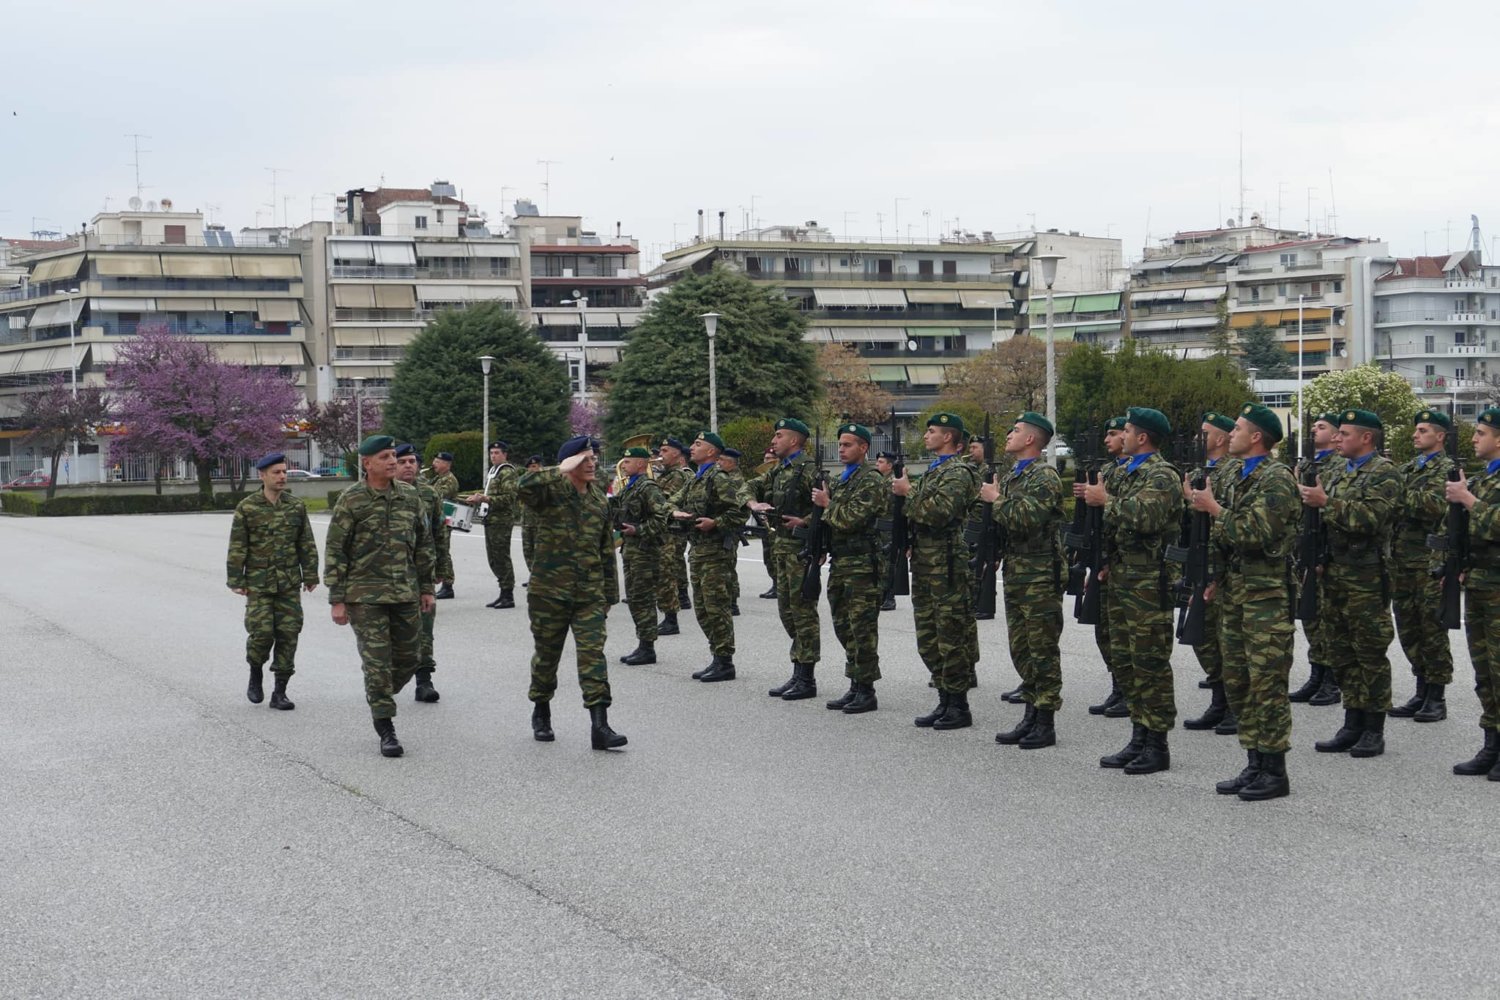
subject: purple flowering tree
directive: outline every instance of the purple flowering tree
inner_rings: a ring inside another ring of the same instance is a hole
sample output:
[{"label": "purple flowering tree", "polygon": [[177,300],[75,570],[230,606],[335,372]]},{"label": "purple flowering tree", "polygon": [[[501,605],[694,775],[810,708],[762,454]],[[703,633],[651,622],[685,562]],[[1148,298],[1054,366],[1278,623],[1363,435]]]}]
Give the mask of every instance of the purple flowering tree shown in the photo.
[{"label": "purple flowering tree", "polygon": [[[32,447],[48,457],[50,475],[46,495],[49,500],[55,495],[61,456],[71,443],[87,441],[94,432],[94,428],[109,421],[109,409],[99,387],[79,386],[75,398],[69,378],[59,375],[44,390],[23,396],[18,423],[29,432],[19,441],[22,446]],[[75,478],[78,473],[76,469],[71,473]]]},{"label": "purple flowering tree", "polygon": [[165,328],[143,329],[136,339],[121,346],[109,377],[117,417],[126,429],[119,442],[127,453],[182,457],[195,462],[200,492],[206,506],[212,501],[212,469],[217,462],[258,455],[284,445],[289,423],[298,418],[303,399],[301,391],[287,379],[273,372],[219,361],[210,345],[166,332]]},{"label": "purple flowering tree", "polygon": [[601,404],[573,399],[570,404],[569,423],[573,435],[585,435],[591,438],[601,438],[603,432],[604,412]]},{"label": "purple flowering tree", "polygon": [[361,398],[358,414],[355,397],[339,397],[324,403],[313,403],[308,407],[307,419],[311,426],[309,434],[325,454],[325,461],[330,455],[348,467],[349,474],[354,475],[352,456],[357,450],[360,432],[373,433],[382,428],[383,416],[381,400]]}]

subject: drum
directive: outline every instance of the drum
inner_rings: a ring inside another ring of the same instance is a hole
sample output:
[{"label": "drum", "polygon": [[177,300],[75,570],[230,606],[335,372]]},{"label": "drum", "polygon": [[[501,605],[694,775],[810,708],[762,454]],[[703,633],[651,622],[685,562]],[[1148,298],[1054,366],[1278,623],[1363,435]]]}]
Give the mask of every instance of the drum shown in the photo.
[{"label": "drum", "polygon": [[444,521],[451,529],[466,532],[471,531],[474,514],[474,508],[467,504],[445,500],[443,504],[444,514]]}]

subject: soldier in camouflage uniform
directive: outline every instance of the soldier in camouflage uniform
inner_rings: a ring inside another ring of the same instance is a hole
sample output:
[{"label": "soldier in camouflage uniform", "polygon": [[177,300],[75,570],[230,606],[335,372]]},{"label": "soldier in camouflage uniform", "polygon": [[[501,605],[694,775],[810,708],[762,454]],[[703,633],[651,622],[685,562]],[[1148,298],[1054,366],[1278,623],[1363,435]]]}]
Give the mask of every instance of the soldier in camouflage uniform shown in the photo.
[{"label": "soldier in camouflage uniform", "polygon": [[[1111,679],[1111,691],[1103,702],[1089,706],[1088,713],[1109,718],[1124,718],[1130,716],[1124,694],[1114,670],[1113,655],[1110,648],[1107,592],[1108,584],[1107,579],[1101,578],[1098,582],[1100,593],[1098,620],[1093,628],[1096,645]],[[1099,471],[1099,479],[1111,493],[1116,492],[1116,480],[1125,463],[1129,461],[1122,453],[1125,416],[1109,418],[1104,425],[1103,446],[1106,457]],[[1071,487],[1076,504],[1083,504],[1084,484],[1075,482]]]},{"label": "soldier in camouflage uniform", "polygon": [[1417,456],[1401,467],[1403,494],[1392,539],[1392,600],[1397,634],[1416,679],[1416,693],[1409,701],[1390,710],[1390,717],[1413,718],[1418,722],[1435,722],[1446,718],[1445,689],[1453,677],[1452,655],[1447,630],[1440,624],[1441,590],[1429,570],[1433,551],[1427,547],[1427,534],[1443,535],[1448,506],[1445,495],[1447,477],[1455,462],[1443,452],[1453,425],[1449,414],[1426,408],[1417,413],[1412,437]]},{"label": "soldier in camouflage uniform", "polygon": [[[1237,731],[1237,715],[1232,703],[1226,697],[1219,632],[1222,602],[1207,602],[1204,611],[1205,642],[1192,648],[1211,691],[1211,704],[1201,717],[1183,720],[1183,728],[1191,730],[1211,730],[1220,735],[1234,735]],[[1204,414],[1200,430],[1204,444],[1206,473],[1209,487],[1217,503],[1225,504],[1229,489],[1238,477],[1238,461],[1228,457],[1229,440],[1237,421],[1228,416],[1211,411]],[[1217,579],[1219,567],[1214,564],[1212,545],[1210,551],[1210,580]],[[1191,484],[1186,477],[1183,484],[1184,496],[1190,496]]]},{"label": "soldier in camouflage uniform", "polygon": [[997,734],[996,742],[1029,750],[1056,745],[1055,712],[1063,705],[1059,642],[1062,629],[1062,597],[1067,570],[1061,547],[1064,487],[1056,469],[1046,463],[1043,453],[1055,430],[1043,415],[1029,411],[1022,413],[1007,436],[1004,450],[1014,463],[998,483],[986,483],[979,491],[980,500],[992,504],[992,516],[999,532],[1004,605],[1011,661],[1022,678],[1022,698],[1026,706],[1021,722],[1011,730]]},{"label": "soldier in camouflage uniform", "polygon": [[[458,478],[451,471],[453,460],[452,453],[440,452],[433,459],[430,468],[420,477],[422,481],[432,486],[441,501],[456,501],[459,490]],[[450,599],[454,597],[453,585],[455,581],[451,579],[443,579],[435,594],[436,599]],[[451,529],[445,522],[440,526],[438,544],[446,548],[451,542]]]},{"label": "soldier in camouflage uniform", "polygon": [[806,444],[811,430],[800,420],[788,417],[776,422],[771,446],[778,461],[775,467],[750,483],[751,510],[766,516],[772,536],[772,574],[776,584],[779,619],[791,641],[790,655],[792,674],[786,682],[768,691],[769,696],[792,701],[816,696],[815,667],[820,657],[821,626],[817,602],[801,597],[801,583],[805,568],[800,556],[805,544],[805,528],[814,506],[810,495],[820,473],[817,457],[807,453]]},{"label": "soldier in camouflage uniform", "polygon": [[742,494],[718,467],[717,459],[726,446],[716,433],[704,430],[697,435],[689,451],[697,471],[670,499],[677,530],[689,535],[689,556],[696,620],[708,641],[712,657],[709,665],[691,675],[704,683],[734,680],[735,633],[730,608],[732,565],[737,558],[739,530],[747,518]]},{"label": "soldier in camouflage uniform", "polygon": [[612,699],[604,650],[608,608],[620,600],[609,500],[595,479],[596,461],[588,436],[577,436],[566,441],[558,453],[558,466],[523,475],[517,486],[520,503],[538,513],[536,548],[526,603],[536,650],[531,661],[530,699],[534,704],[532,724],[534,738],[545,743],[554,740],[549,704],[556,690],[558,665],[569,631],[574,637],[582,699],[591,716],[591,746],[602,751],[626,745],[626,737],[611,730],[606,713]]},{"label": "soldier in camouflage uniform", "polygon": [[635,650],[620,659],[625,665],[643,665],[657,662],[654,646],[657,636],[657,599],[659,578],[662,568],[662,546],[667,543],[666,523],[670,504],[657,483],[647,472],[651,455],[643,446],[626,449],[619,470],[628,477],[623,487],[612,499],[617,524],[622,537],[621,555],[624,568],[626,601],[634,624],[638,644]]},{"label": "soldier in camouflage uniform", "polygon": [[[737,449],[727,448],[720,456],[718,462],[719,466],[740,494],[742,503],[748,503],[750,499],[749,488],[745,477],[740,468],[741,453]],[[731,610],[731,617],[740,617],[739,599],[740,593],[739,562],[737,553],[732,567]],[[739,541],[741,547],[748,546],[748,541],[741,537]]]},{"label": "soldier in camouflage uniform", "polygon": [[[450,578],[452,571],[451,550],[440,530],[444,522],[443,506],[433,486],[418,481],[420,457],[411,443],[397,445],[398,480],[412,486],[417,490],[423,509],[428,512],[432,540],[435,547],[435,582]],[[432,611],[422,611],[422,632],[419,662],[415,677],[415,701],[435,704],[439,699],[439,695],[432,682],[432,675],[436,668],[434,653],[434,634],[436,607],[435,601]]]},{"label": "soldier in camouflage uniform", "polygon": [[[534,511],[517,503],[521,512],[521,525],[523,561],[527,568],[529,577],[535,548],[535,539],[538,517]],[[535,472],[544,468],[541,455],[532,455],[528,458],[525,468],[525,472]]]},{"label": "soldier in camouflage uniform", "polygon": [[[893,524],[893,512],[894,497],[890,494],[889,486],[894,474],[895,455],[889,452],[881,452],[877,455],[875,467],[886,483],[886,502],[880,525],[881,542],[883,549],[888,549],[891,543],[891,535]],[[891,586],[891,581],[887,580],[883,585],[882,600],[879,611],[890,611],[896,608],[895,593]]]},{"label": "soldier in camouflage uniform", "polygon": [[1402,480],[1394,464],[1379,454],[1384,429],[1375,413],[1352,408],[1341,413],[1338,449],[1346,464],[1328,488],[1299,486],[1304,504],[1321,508],[1328,544],[1327,566],[1321,580],[1319,599],[1320,630],[1327,641],[1331,667],[1343,694],[1346,720],[1333,739],[1314,744],[1318,752],[1347,752],[1359,758],[1378,756],[1385,751],[1384,726],[1391,695],[1391,669],[1386,650],[1395,636],[1389,606],[1389,538],[1401,500]]},{"label": "soldier in camouflage uniform", "polygon": [[[662,546],[663,563],[659,576],[657,604],[664,614],[658,628],[658,635],[679,635],[678,611],[692,609],[692,601],[687,593],[688,573],[685,555],[688,547],[688,533],[672,531]],[[659,450],[662,471],[655,479],[669,501],[688,484],[694,472],[686,463],[688,448],[675,438],[667,437],[661,443]]]},{"label": "soldier in camouflage uniform", "polygon": [[327,533],[324,577],[328,587],[332,619],[336,625],[352,624],[362,663],[367,698],[384,757],[399,757],[405,751],[396,736],[393,720],[397,712],[394,696],[412,678],[419,665],[422,612],[434,609],[433,584],[436,553],[429,515],[414,488],[396,480],[397,464],[394,439],[387,435],[371,435],[358,448],[365,479],[339,494]]},{"label": "soldier in camouflage uniform", "polygon": [[948,731],[973,725],[967,697],[974,671],[969,630],[975,626],[970,607],[971,577],[967,547],[962,534],[963,521],[979,490],[979,475],[974,466],[958,457],[966,431],[962,419],[952,412],[937,412],[928,419],[923,445],[937,456],[926,471],[914,483],[906,474],[892,479],[892,494],[906,497],[905,510],[911,534],[912,599],[919,655],[930,672],[940,697],[935,710],[914,720],[916,726]]},{"label": "soldier in camouflage uniform", "polygon": [[508,462],[509,443],[499,439],[489,446],[490,465],[487,471],[483,490],[466,498],[465,502],[472,505],[484,504],[484,531],[487,562],[496,578],[499,589],[497,598],[485,606],[494,609],[514,608],[514,572],[511,551],[511,541],[517,507],[516,492],[519,475],[514,466]]},{"label": "soldier in camouflage uniform", "polygon": [[1104,507],[1104,536],[1109,582],[1104,595],[1109,604],[1111,648],[1120,685],[1124,690],[1133,725],[1131,740],[1118,752],[1101,758],[1101,767],[1122,768],[1129,774],[1155,773],[1171,767],[1167,738],[1176,716],[1170,659],[1173,642],[1172,605],[1163,557],[1166,545],[1178,529],[1184,502],[1179,474],[1158,452],[1171,433],[1170,421],[1159,410],[1133,406],[1127,411],[1122,450],[1129,460],[1115,478],[1113,493],[1104,483],[1091,484],[1084,490],[1087,504]]},{"label": "soldier in camouflage uniform", "polygon": [[1268,455],[1283,436],[1281,422],[1274,412],[1259,403],[1243,403],[1229,442],[1233,474],[1222,494],[1218,485],[1191,493],[1191,506],[1213,517],[1211,539],[1221,571],[1209,593],[1209,608],[1219,607],[1218,639],[1222,650],[1222,676],[1238,726],[1240,744],[1247,751],[1247,765],[1237,777],[1217,783],[1216,792],[1254,801],[1280,797],[1290,793],[1284,758],[1290,746],[1291,716],[1286,682],[1293,656],[1294,630],[1290,614],[1292,587],[1288,568],[1302,507],[1292,471]]},{"label": "soldier in camouflage uniform", "polygon": [[1476,458],[1484,464],[1484,472],[1467,482],[1449,482],[1445,488],[1445,499],[1465,506],[1469,516],[1464,582],[1467,599],[1465,622],[1469,652],[1475,674],[1475,688],[1481,707],[1480,723],[1484,744],[1473,759],[1452,766],[1454,774],[1467,776],[1486,775],[1490,781],[1500,782],[1500,616],[1493,613],[1500,604],[1500,408],[1487,408],[1477,418],[1472,437]]},{"label": "soldier in camouflage uniform", "polygon": [[239,502],[234,511],[226,564],[228,588],[246,598],[244,621],[247,634],[246,655],[250,670],[247,698],[258,705],[263,699],[263,666],[270,657],[275,683],[269,706],[283,711],[296,708],[286,695],[286,686],[295,670],[294,657],[303,621],[300,587],[311,593],[319,584],[316,542],[304,504],[286,491],[287,465],[284,454],[276,453],[263,457],[256,465],[263,488]]},{"label": "soldier in camouflage uniform", "polygon": [[829,551],[833,561],[826,584],[835,633],[845,653],[845,676],[851,681],[848,692],[826,703],[826,708],[849,714],[862,714],[879,708],[874,685],[879,678],[878,629],[880,600],[885,580],[885,548],[877,526],[887,509],[890,493],[885,476],[866,461],[872,435],[868,428],[853,422],[839,427],[838,449],[843,472],[823,489],[813,489],[812,502],[823,510],[822,523],[829,532]]},{"label": "soldier in camouflage uniform", "polygon": [[[1290,695],[1290,700],[1317,706],[1337,704],[1341,699],[1341,692],[1330,665],[1330,655],[1321,616],[1303,625],[1309,651],[1310,676],[1306,683]],[[1312,425],[1313,453],[1306,460],[1314,470],[1317,478],[1326,491],[1344,463],[1336,448],[1340,416],[1336,411],[1317,415]],[[1321,604],[1322,592],[1320,588],[1319,599]]]}]

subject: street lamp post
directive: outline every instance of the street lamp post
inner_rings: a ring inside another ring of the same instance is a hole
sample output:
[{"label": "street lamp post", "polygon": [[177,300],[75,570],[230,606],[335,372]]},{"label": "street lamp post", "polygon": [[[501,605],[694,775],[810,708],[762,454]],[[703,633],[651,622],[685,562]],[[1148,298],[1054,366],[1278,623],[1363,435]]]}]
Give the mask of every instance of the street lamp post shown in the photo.
[{"label": "street lamp post", "polygon": [[708,341],[709,383],[710,423],[710,430],[717,434],[718,424],[717,401],[715,343],[718,322],[720,314],[712,312],[699,315],[704,322]]},{"label": "street lamp post", "polygon": [[587,396],[586,371],[587,320],[586,316],[588,298],[581,295],[580,291],[574,290],[572,299],[561,299],[562,304],[576,304],[578,308],[580,321],[579,348],[579,402],[586,402]]},{"label": "street lamp post", "polygon": [[1297,456],[1300,461],[1303,457],[1303,439],[1305,435],[1305,403],[1303,399],[1304,391],[1304,354],[1303,323],[1304,295],[1299,294],[1298,299],[1298,417]]},{"label": "street lamp post", "polygon": [[364,377],[356,377],[354,380],[355,384],[354,393],[354,401],[356,413],[356,451],[354,477],[358,483],[362,478],[363,468],[358,456],[358,444],[363,442],[362,417],[362,393]]},{"label": "street lamp post", "polygon": [[[77,390],[77,358],[75,345],[77,321],[76,314],[73,309],[74,296],[80,293],[78,288],[70,288],[66,292],[69,314],[69,337],[71,380],[71,394],[76,412]],[[68,480],[70,485],[75,484],[79,473],[79,443],[75,436],[72,442],[72,459],[69,471]]]},{"label": "street lamp post", "polygon": [[[1046,253],[1037,255],[1032,259],[1041,265],[1041,276],[1046,289],[1046,343],[1045,348],[1046,370],[1046,417],[1056,428],[1056,392],[1054,306],[1053,287],[1055,282],[1058,263],[1066,257],[1062,254]],[[1055,434],[1047,444],[1047,461],[1049,465],[1055,464]]]},{"label": "street lamp post", "polygon": [[495,358],[489,355],[483,355],[479,359],[481,365],[483,380],[482,432],[483,442],[482,447],[488,448],[490,441],[489,399],[489,379],[491,368]]}]

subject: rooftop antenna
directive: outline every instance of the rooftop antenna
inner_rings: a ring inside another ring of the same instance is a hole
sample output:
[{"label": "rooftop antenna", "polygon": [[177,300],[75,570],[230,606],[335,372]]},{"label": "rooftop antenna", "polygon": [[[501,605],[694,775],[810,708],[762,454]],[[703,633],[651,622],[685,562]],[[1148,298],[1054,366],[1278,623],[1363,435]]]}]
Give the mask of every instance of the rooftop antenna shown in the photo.
[{"label": "rooftop antenna", "polygon": [[150,139],[150,136],[132,133],[124,136],[133,139],[133,149],[134,153],[132,164],[134,171],[136,197],[139,198],[146,187],[141,181],[140,164],[140,154],[151,150],[141,150],[140,145],[140,139]]},{"label": "rooftop antenna", "polygon": [[878,240],[883,242],[883,213],[878,211],[875,214],[877,224]]},{"label": "rooftop antenna", "polygon": [[1239,201],[1237,219],[1237,225],[1242,228],[1245,223],[1245,201],[1246,189],[1244,179],[1243,114],[1243,106],[1241,106],[1241,127],[1239,132],[1238,173]]},{"label": "rooftop antenna", "polygon": [[1338,235],[1337,214],[1332,172],[1331,167],[1328,170],[1330,190],[1330,202],[1328,214],[1328,227],[1331,235]]},{"label": "rooftop antenna", "polygon": [[215,222],[216,213],[222,209],[222,203],[209,203],[205,205],[208,213],[208,225],[212,226]]},{"label": "rooftop antenna", "polygon": [[271,219],[271,225],[275,227],[275,219],[277,195],[277,184],[279,173],[290,172],[285,168],[276,168],[266,167],[265,170],[271,174],[271,201],[265,206],[270,209]]},{"label": "rooftop antenna", "polygon": [[553,165],[560,165],[560,161],[544,159],[538,159],[537,163],[544,166],[544,180],[542,186],[544,200],[543,213],[550,216],[550,167]]}]

